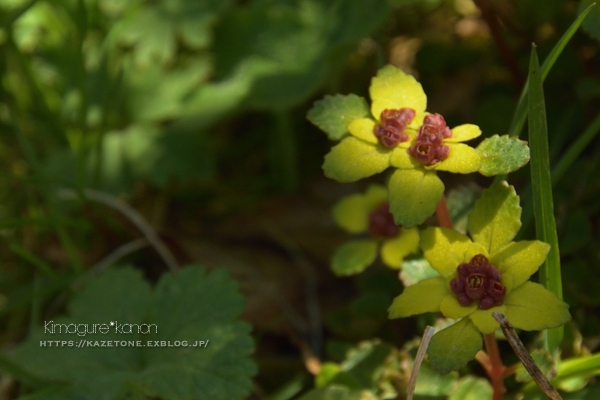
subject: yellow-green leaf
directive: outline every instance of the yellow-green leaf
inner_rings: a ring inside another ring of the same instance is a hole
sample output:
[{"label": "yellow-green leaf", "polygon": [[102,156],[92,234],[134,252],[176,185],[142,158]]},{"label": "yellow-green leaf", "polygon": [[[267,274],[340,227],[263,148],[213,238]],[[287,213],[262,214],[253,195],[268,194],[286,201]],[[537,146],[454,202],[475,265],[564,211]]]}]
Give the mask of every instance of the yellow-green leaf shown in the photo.
[{"label": "yellow-green leaf", "polygon": [[445,277],[449,277],[456,273],[456,269],[461,263],[470,261],[472,257],[478,254],[488,255],[487,250],[482,246],[473,242],[466,236],[452,229],[436,227],[430,227],[420,232],[420,243],[425,257],[430,263],[433,268]]},{"label": "yellow-green leaf", "polygon": [[393,150],[390,160],[390,165],[399,169],[414,169],[422,167],[408,152],[406,148],[399,146]]},{"label": "yellow-green leaf", "polygon": [[391,65],[388,65],[378,71],[377,75],[373,78],[369,89],[372,102],[371,110],[374,117],[379,121],[382,110],[389,109],[412,108],[418,113],[422,113],[426,110],[427,99],[421,85],[415,78],[410,75],[405,74],[402,70]]},{"label": "yellow-green leaf", "polygon": [[445,297],[442,301],[440,308],[440,310],[445,317],[453,319],[457,319],[462,318],[472,313],[478,306],[478,302],[474,302],[468,306],[461,306],[457,299],[456,295],[452,294]]},{"label": "yellow-green leaf", "polygon": [[333,217],[338,226],[344,229],[350,233],[358,233],[365,232],[368,226],[369,210],[367,210],[365,198],[363,194],[353,194],[338,201],[334,206],[332,210]]},{"label": "yellow-green leaf", "polygon": [[444,143],[450,147],[450,152],[447,159],[434,165],[432,168],[438,170],[466,174],[476,172],[478,171],[481,165],[481,161],[479,156],[473,148],[467,145],[460,143]]},{"label": "yellow-green leaf", "polygon": [[376,122],[369,118],[362,118],[354,121],[348,126],[348,130],[350,134],[357,138],[373,144],[377,144],[378,140],[374,133],[374,129]]},{"label": "yellow-green leaf", "polygon": [[481,167],[479,172],[486,176],[492,176],[511,173],[526,165],[530,158],[530,150],[526,142],[518,139],[518,137],[511,137],[507,135],[502,136],[494,135],[480,143],[476,150],[481,159]]},{"label": "yellow-green leaf", "polygon": [[376,260],[378,244],[376,240],[368,239],[363,240],[357,240],[348,242],[343,244],[337,248],[333,255],[331,268],[336,275],[343,276],[356,274],[361,272]]},{"label": "yellow-green leaf", "polygon": [[562,325],[569,321],[571,317],[568,310],[569,306],[554,294],[539,284],[531,282],[525,282],[524,284],[516,288],[505,297],[504,304],[507,307],[505,313],[508,319],[514,327],[529,331],[533,330],[537,331],[557,327]]},{"label": "yellow-green leaf", "polygon": [[381,249],[381,256],[384,263],[392,268],[398,269],[400,268],[405,257],[417,251],[419,247],[419,232],[417,228],[413,228],[409,229],[402,229],[397,237],[386,240],[384,242]]},{"label": "yellow-green leaf", "polygon": [[404,289],[403,293],[395,298],[388,310],[390,319],[397,318],[401,318],[428,312],[436,312],[440,310],[440,305],[443,298],[451,293],[447,280],[441,277],[437,277],[424,280]]},{"label": "yellow-green leaf", "polygon": [[353,182],[363,178],[368,177],[381,172],[389,167],[390,150],[378,145],[369,144],[354,137],[346,137],[338,145],[334,146],[331,150],[325,157],[323,168],[326,176],[341,182]]},{"label": "yellow-green leaf", "polygon": [[332,96],[325,96],[325,98],[316,102],[307,115],[308,119],[326,133],[331,140],[338,140],[348,134],[348,128],[349,124],[358,119],[367,117],[370,115],[368,103],[364,98],[353,94],[347,95],[338,95]]},{"label": "yellow-green leaf", "polygon": [[444,192],[444,186],[442,182],[433,171],[427,171],[419,169],[396,170],[389,180],[388,185],[390,207],[390,211],[393,215],[396,223],[405,227],[410,227],[422,223],[433,214]]},{"label": "yellow-green leaf", "polygon": [[503,277],[508,274],[512,276],[512,285],[516,287],[527,281],[532,274],[536,272],[545,259],[550,249],[550,245],[540,241],[528,241],[512,242],[490,256],[490,262],[497,267]]},{"label": "yellow-green leaf", "polygon": [[475,138],[481,135],[481,129],[477,125],[469,124],[465,124],[456,127],[452,129],[452,136],[444,141],[450,143],[454,143],[467,141]]},{"label": "yellow-green leaf", "polygon": [[459,381],[456,391],[450,396],[448,400],[492,400],[493,393],[493,389],[488,380],[468,375]]},{"label": "yellow-green leaf", "polygon": [[481,334],[468,318],[464,318],[451,326],[435,334],[432,339],[428,349],[429,359],[432,366],[440,373],[445,374],[458,369],[474,358],[477,352],[482,349],[483,344]]},{"label": "yellow-green leaf", "polygon": [[492,312],[500,311],[505,312],[506,306],[502,305],[498,307],[493,307],[487,310],[476,309],[474,312],[469,315],[469,317],[480,332],[484,334],[488,334],[493,332],[500,327],[499,325],[492,316]]},{"label": "yellow-green leaf", "polygon": [[518,232],[521,226],[521,208],[519,204],[519,199],[513,187],[508,185],[505,180],[494,184],[487,189],[483,191],[481,198],[476,201],[473,211],[469,218],[469,231],[474,241],[481,244],[487,249],[490,254],[494,254],[496,250],[505,246],[513,239]]}]

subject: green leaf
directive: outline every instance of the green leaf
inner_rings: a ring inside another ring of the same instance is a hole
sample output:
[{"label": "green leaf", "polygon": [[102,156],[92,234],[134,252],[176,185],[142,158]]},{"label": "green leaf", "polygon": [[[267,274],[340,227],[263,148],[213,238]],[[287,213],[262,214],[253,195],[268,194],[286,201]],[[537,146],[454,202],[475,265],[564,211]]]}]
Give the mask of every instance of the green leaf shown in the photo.
[{"label": "green leaf", "polygon": [[555,294],[546,289],[540,284],[528,281],[514,289],[508,294],[504,300],[505,312],[506,316],[515,328],[531,331],[533,330],[538,331],[545,329],[554,328],[563,325],[571,319],[568,309],[569,307],[566,303],[556,297]]},{"label": "green leaf", "polygon": [[418,228],[412,228],[410,229],[400,229],[399,234],[395,237],[384,240],[381,249],[381,257],[383,262],[389,267],[394,269],[398,269],[400,268],[405,257],[418,251],[419,247],[419,233]]},{"label": "green leaf", "polygon": [[530,157],[530,152],[526,142],[520,140],[516,137],[511,137],[507,135],[502,136],[494,135],[480,143],[476,150],[481,159],[481,167],[479,172],[487,177],[502,174],[506,174],[516,171],[528,162]]},{"label": "green leaf", "polygon": [[366,239],[347,242],[338,247],[332,257],[332,262],[331,266],[332,270],[336,275],[341,276],[351,275],[359,273],[374,262],[377,256],[378,242],[375,240]]},{"label": "green leaf", "polygon": [[421,396],[429,396],[434,397],[447,396],[455,390],[457,385],[457,380],[458,374],[454,373],[442,375],[434,369],[431,366],[428,360],[424,360],[419,371],[419,373],[415,389],[415,394]]},{"label": "green leaf", "polygon": [[390,211],[394,217],[395,223],[408,228],[422,223],[433,214],[444,193],[444,185],[435,172],[418,169],[411,169],[407,170],[396,170],[389,179],[388,184]]},{"label": "green leaf", "polygon": [[[543,82],[561,53],[586,17],[591,11],[593,7],[591,4],[573,23],[560,39],[546,58],[541,68],[541,81]],[[528,77],[528,81],[524,86],[508,132],[509,136],[519,136],[522,130],[529,111],[527,101],[530,77]]]},{"label": "green leaf", "polygon": [[600,40],[600,7],[595,7],[589,10],[588,9],[596,5],[596,1],[592,0],[582,0],[579,6],[579,12],[581,13],[587,11],[589,15],[582,24],[582,28],[589,34],[593,36],[598,40]]},{"label": "green leaf", "polygon": [[307,115],[308,119],[326,133],[331,140],[339,140],[348,133],[348,125],[358,119],[369,117],[370,113],[369,107],[367,101],[363,98],[354,94],[346,95],[325,96],[325,98],[316,102]]},{"label": "green leaf", "polygon": [[403,293],[396,297],[388,310],[390,319],[407,317],[412,315],[416,315],[428,312],[436,312],[440,310],[441,303],[444,298],[452,293],[447,280],[441,277],[434,277],[419,282],[404,289]]},{"label": "green leaf", "polygon": [[348,137],[343,139],[340,143],[333,147],[329,153],[325,156],[325,160],[323,167],[326,176],[341,182],[353,182],[363,178],[368,177],[381,172],[388,168],[391,151],[380,146],[367,143],[353,137]]},{"label": "green leaf", "polygon": [[380,207],[383,203],[387,201],[387,188],[381,185],[371,184],[365,193],[356,193],[343,198],[335,204],[332,210],[333,218],[338,225],[350,233],[361,233],[367,231],[370,213]]},{"label": "green leaf", "polygon": [[486,248],[491,255],[497,250],[508,244],[516,235],[521,227],[521,208],[519,203],[519,199],[513,187],[508,185],[506,181],[495,183],[487,189],[483,191],[482,196],[476,201],[473,212],[469,217],[469,231],[474,241],[482,245]]},{"label": "green leaf", "polygon": [[449,400],[491,400],[493,395],[493,389],[488,380],[471,376],[466,376],[458,382],[458,386],[456,390],[449,398]]},{"label": "green leaf", "polygon": [[483,343],[481,334],[469,318],[464,318],[453,325],[435,334],[432,339],[428,349],[429,359],[432,366],[441,373],[444,374],[457,370],[473,359],[478,351],[482,349]]},{"label": "green leaf", "polygon": [[[560,259],[554,212],[552,185],[550,170],[548,142],[548,136],[545,105],[541,74],[535,46],[532,47],[529,74],[530,90],[529,99],[529,135],[532,159],[531,164],[531,175],[533,199],[537,238],[546,243],[550,244],[551,248],[546,260],[540,269],[540,283],[562,300],[562,287]],[[563,327],[548,331],[545,341],[545,348],[552,353],[559,347],[563,334]]]},{"label": "green leaf", "polygon": [[[540,369],[544,375],[548,378],[552,377],[551,375],[553,372],[555,364],[554,360],[548,351],[541,349],[534,349],[530,354],[535,363]],[[528,382],[532,381],[532,377],[530,375],[521,363],[517,368],[515,372],[515,377],[518,382]]]},{"label": "green leaf", "polygon": [[432,268],[428,261],[424,258],[415,259],[403,262],[400,274],[400,279],[406,288],[407,287],[413,285],[423,280],[434,277],[439,276],[439,274],[436,270]]},{"label": "green leaf", "polygon": [[[173,275],[164,274],[153,291],[144,280],[140,271],[127,268],[106,271],[75,296],[69,306],[68,316],[52,320],[57,324],[86,324],[91,332],[93,324],[107,324],[108,330],[105,334],[99,329],[94,333],[81,336],[75,333],[49,333],[40,328],[23,344],[17,348],[12,358],[34,374],[50,381],[64,383],[58,392],[37,395],[39,399],[62,398],[89,398],[110,400],[134,395],[175,400],[194,398],[205,398],[231,400],[247,396],[251,389],[251,377],[257,369],[249,357],[253,348],[249,325],[237,320],[243,308],[243,297],[239,294],[236,283],[230,280],[224,271],[218,270],[208,273],[201,267],[187,267]],[[156,340],[165,342],[188,341],[189,347],[100,347],[102,341],[140,341],[143,346]],[[40,341],[74,341],[74,346],[40,347]],[[143,329],[139,333],[133,325],[133,333],[121,333],[128,331],[127,324],[137,324]],[[120,332],[110,327],[111,320],[121,325]],[[208,341],[204,347],[191,347],[197,341]],[[86,347],[76,347],[80,340],[87,342]],[[150,327],[151,333],[146,333],[144,324]]]}]

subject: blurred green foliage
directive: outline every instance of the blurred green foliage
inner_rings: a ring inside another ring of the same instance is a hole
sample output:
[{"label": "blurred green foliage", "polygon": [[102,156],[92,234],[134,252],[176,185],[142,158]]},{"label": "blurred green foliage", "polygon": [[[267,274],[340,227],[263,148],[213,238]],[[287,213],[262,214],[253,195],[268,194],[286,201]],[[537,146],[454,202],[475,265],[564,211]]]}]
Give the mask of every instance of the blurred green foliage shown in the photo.
[{"label": "blurred green foliage", "polygon": [[[482,139],[507,134],[526,75],[531,43],[535,41],[542,61],[590,0],[559,0],[505,0],[474,1],[468,0],[168,0],[0,0],[0,167],[0,250],[3,260],[0,270],[0,342],[6,354],[42,324],[79,304],[89,308],[118,307],[136,288],[154,294],[138,273],[111,270],[97,278],[92,273],[113,250],[139,236],[127,219],[91,201],[65,202],[56,196],[57,188],[96,189],[127,198],[153,224],[174,252],[191,236],[197,235],[189,246],[228,270],[240,265],[249,310],[244,316],[254,324],[258,370],[251,398],[266,399],[287,381],[295,387],[278,400],[305,395],[307,399],[364,399],[366,389],[375,399],[404,392],[408,369],[416,350],[412,338],[437,317],[429,314],[410,321],[387,321],[384,308],[402,290],[397,274],[377,266],[363,277],[333,280],[327,271],[332,250],[347,239],[324,216],[340,197],[366,188],[325,181],[320,167],[330,143],[304,118],[313,101],[327,95],[355,93],[366,98],[370,79],[381,66],[391,63],[418,77],[428,95],[428,110],[442,113],[451,127],[471,122],[482,127]],[[596,7],[563,51],[544,83],[551,169],[560,164],[560,178],[553,182],[554,204],[563,273],[564,295],[575,321],[562,343],[563,358],[586,364],[563,389],[578,389],[564,399],[597,399],[596,361],[578,358],[598,349],[600,325],[598,293],[594,277],[599,274],[600,150],[596,129],[600,99],[600,60],[597,25],[600,8]],[[326,385],[313,390],[299,356],[309,346],[323,360],[314,331],[301,324],[280,328],[281,321],[294,321],[292,311],[272,312],[256,293],[280,292],[308,320],[313,317],[305,297],[294,298],[295,288],[310,288],[309,274],[299,278],[294,267],[307,262],[317,265],[315,293],[321,301],[326,348],[338,346],[336,366],[361,384],[357,386]],[[68,374],[73,370],[56,360],[56,371],[40,371],[45,351],[26,343],[31,350],[29,367],[43,373],[32,376],[0,356],[0,367],[14,377],[2,381],[1,393],[13,399],[45,384],[45,373]],[[460,230],[482,188],[491,184],[486,177],[444,177],[451,214]],[[465,368],[443,390],[420,398],[487,398],[491,388]],[[223,389],[223,399],[240,398],[250,390],[249,344],[246,325],[236,321],[240,298],[235,294],[236,316],[214,328],[240,327],[241,351],[221,354],[245,365],[241,391],[234,393]],[[162,261],[150,250],[126,258],[151,281],[168,287]],[[357,378],[348,363],[362,353],[367,358],[381,348],[390,349],[389,364],[371,365]],[[510,176],[526,210],[532,206],[528,165]],[[216,272],[196,278],[200,288],[214,274],[223,278],[212,304],[224,304],[229,281]],[[92,298],[84,303],[80,296],[101,285],[114,303],[97,305]],[[401,277],[408,282],[428,274],[416,257]],[[476,6],[484,2],[493,12],[501,30],[495,33]],[[265,238],[265,220],[274,221],[289,238]],[[331,135],[343,135],[333,120],[317,122],[332,127]],[[383,338],[347,353],[359,340]],[[520,236],[533,239],[533,226],[525,224]],[[280,287],[266,281],[266,277],[285,276]],[[150,396],[169,398],[172,393],[154,392],[142,385]],[[264,278],[255,278],[248,270],[258,265]],[[263,285],[253,292],[245,287],[256,280]],[[192,297],[197,289],[192,285],[181,292]],[[72,384],[56,395],[66,399],[64,390],[81,390]],[[537,398],[536,390],[528,390],[525,398]],[[91,386],[102,383],[95,376],[88,379]],[[283,252],[290,257],[277,264]],[[185,312],[181,324],[190,323]]]}]

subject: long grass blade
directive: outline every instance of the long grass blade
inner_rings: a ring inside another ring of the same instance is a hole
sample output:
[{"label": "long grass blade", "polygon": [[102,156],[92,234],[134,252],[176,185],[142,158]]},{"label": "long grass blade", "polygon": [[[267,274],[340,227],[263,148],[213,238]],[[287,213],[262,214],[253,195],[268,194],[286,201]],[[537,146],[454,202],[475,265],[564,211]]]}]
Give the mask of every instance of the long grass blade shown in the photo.
[{"label": "long grass blade", "polygon": [[[597,3],[593,3],[578,17],[560,39],[546,58],[541,67],[541,81],[544,81],[554,64],[574,34],[595,5]],[[519,136],[523,128],[528,112],[528,101],[527,103],[529,84],[529,77],[527,82],[524,86],[517,105],[508,133],[511,136]]]},{"label": "long grass blade", "polygon": [[[545,103],[540,69],[535,45],[533,45],[531,56],[529,75],[529,137],[531,152],[531,176],[536,232],[537,238],[551,245],[551,249],[546,260],[540,269],[540,282],[548,289],[562,299],[562,286],[558,240],[555,222],[550,168]],[[546,331],[545,340],[545,345],[552,354],[557,350],[563,335],[563,327]]]}]

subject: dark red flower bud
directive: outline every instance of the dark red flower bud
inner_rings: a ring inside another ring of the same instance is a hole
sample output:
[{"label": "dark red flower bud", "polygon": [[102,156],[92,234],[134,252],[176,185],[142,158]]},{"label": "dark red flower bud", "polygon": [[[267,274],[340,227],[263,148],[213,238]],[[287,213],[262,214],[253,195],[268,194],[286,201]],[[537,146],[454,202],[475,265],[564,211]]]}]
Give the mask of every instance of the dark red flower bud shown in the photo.
[{"label": "dark red flower bud", "polygon": [[409,135],[404,133],[408,125],[414,118],[416,114],[415,110],[408,108],[403,108],[399,109],[387,109],[383,110],[380,117],[381,125],[376,125],[374,128],[374,133],[381,145],[387,148],[395,148],[399,143],[408,141],[410,139]]},{"label": "dark red flower bud", "polygon": [[392,215],[389,211],[389,202],[386,201],[379,207],[375,210],[371,212],[369,216],[368,231],[369,234],[374,237],[395,237],[399,232],[399,227],[395,223]]},{"label": "dark red flower bud", "polygon": [[416,138],[416,143],[408,149],[409,153],[419,162],[424,165],[431,166],[436,164],[446,159],[450,153],[450,146],[443,146],[443,140],[452,137],[452,131],[446,125],[444,118],[438,114],[430,114],[425,117],[423,124],[418,130]]}]

